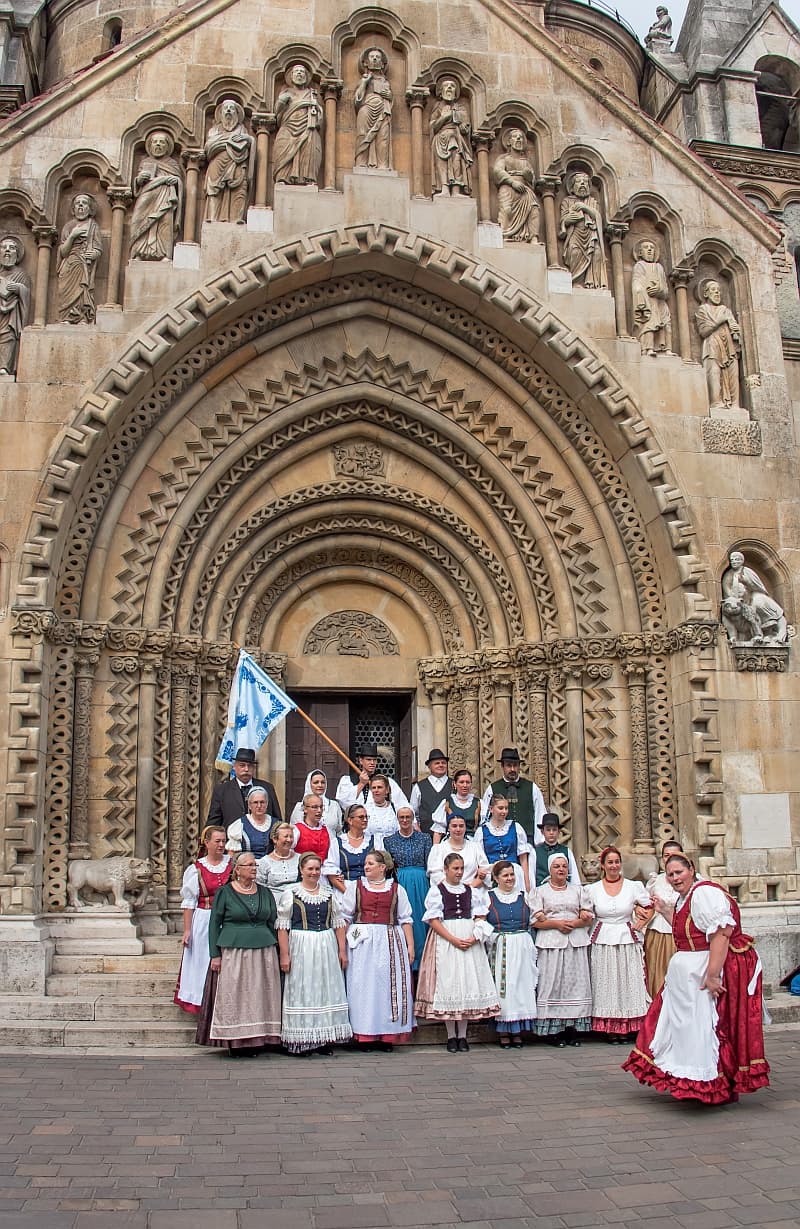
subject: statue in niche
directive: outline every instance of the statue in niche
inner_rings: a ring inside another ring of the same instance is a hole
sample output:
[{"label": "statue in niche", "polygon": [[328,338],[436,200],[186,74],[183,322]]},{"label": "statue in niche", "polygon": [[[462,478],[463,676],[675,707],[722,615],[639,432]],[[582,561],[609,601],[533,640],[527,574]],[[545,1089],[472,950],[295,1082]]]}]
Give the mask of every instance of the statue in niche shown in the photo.
[{"label": "statue in niche", "polygon": [[701,305],[695,315],[696,326],[703,341],[702,360],[706,376],[711,409],[741,408],[740,398],[739,358],[741,351],[740,325],[732,311],[723,303],[720,283],[712,278],[700,282],[696,294]]},{"label": "statue in niche", "polygon": [[391,86],[386,75],[388,60],[381,48],[371,47],[362,54],[359,63],[362,73],[361,80],[354,93],[354,104],[357,115],[356,126],[355,167],[371,169],[392,169],[391,132],[393,97]]},{"label": "statue in niche", "polygon": [[525,133],[518,128],[504,130],[501,139],[502,147],[506,152],[497,158],[493,168],[493,178],[498,190],[498,220],[505,242],[538,242],[539,214],[538,201],[533,187],[535,175],[534,167],[527,154],[527,139]]},{"label": "statue in niche", "polygon": [[182,170],[178,159],[173,156],[174,142],[170,134],[164,131],[156,131],[149,134],[145,143],[146,155],[142,160],[133,184],[135,200],[131,221],[130,259],[154,261],[171,260],[183,210],[184,182]]},{"label": "statue in niche", "polygon": [[603,289],[607,287],[607,271],[602,232],[602,217],[599,201],[591,193],[591,184],[589,174],[578,170],[567,181],[568,194],[561,203],[559,236],[563,239],[562,255],[565,266],[571,273],[573,282],[583,279],[584,288]]},{"label": "statue in niche", "polygon": [[273,162],[275,182],[296,185],[317,184],[322,157],[323,108],[316,90],[312,84],[310,71],[302,64],[295,64],[285,73],[286,88],[279,94],[276,104],[276,115],[279,127],[274,144]]},{"label": "statue in niche", "polygon": [[72,324],[93,323],[96,317],[95,279],[97,264],[102,255],[103,247],[99,226],[96,221],[97,205],[94,197],[84,192],[74,197],[71,204],[72,218],[62,229],[58,251],[57,281],[58,285],[58,320]]},{"label": "statue in niche", "polygon": [[729,566],[722,578],[723,600],[721,606],[721,617],[731,645],[777,645],[786,644],[788,637],[787,621],[783,609],[768,593],[758,574],[746,565],[744,555],[738,550],[729,553]]},{"label": "statue in niche", "polygon": [[439,82],[436,89],[438,101],[432,111],[429,126],[430,131],[433,193],[445,196],[456,195],[470,196],[472,189],[471,170],[473,155],[471,145],[471,127],[469,109],[460,99],[460,86],[454,78],[446,77]]},{"label": "statue in niche", "polygon": [[665,269],[659,260],[659,245],[653,239],[641,239],[633,249],[636,259],[632,274],[632,293],[634,328],[640,341],[642,355],[672,354],[672,326],[669,302],[669,286]]},{"label": "statue in niche", "polygon": [[214,114],[214,123],[210,129],[205,145],[207,168],[205,182],[206,207],[205,221],[244,223],[250,187],[249,171],[253,139],[246,130],[244,122],[245,114],[243,107],[233,99],[225,98],[217,107]]},{"label": "statue in niche", "polygon": [[15,235],[6,235],[0,241],[0,375],[12,375],[16,374],[20,334],[27,323],[30,309],[31,289],[30,279],[20,266],[25,254],[23,243]]},{"label": "statue in niche", "polygon": [[656,6],[656,19],[645,36],[645,46],[652,52],[656,53],[671,50],[673,41],[672,28],[672,20],[665,6]]}]

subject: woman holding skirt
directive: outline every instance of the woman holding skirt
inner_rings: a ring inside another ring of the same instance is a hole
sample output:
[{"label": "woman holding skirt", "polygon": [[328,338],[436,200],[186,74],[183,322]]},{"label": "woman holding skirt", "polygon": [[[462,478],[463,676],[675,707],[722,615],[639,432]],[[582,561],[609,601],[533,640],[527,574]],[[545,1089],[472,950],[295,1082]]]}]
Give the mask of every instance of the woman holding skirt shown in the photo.
[{"label": "woman holding skirt", "polygon": [[468,1052],[467,1029],[469,1020],[489,1019],[498,1015],[500,1007],[483,942],[493,932],[485,920],[488,907],[486,891],[463,884],[464,860],[460,853],[450,852],[443,858],[443,881],[431,887],[426,897],[424,920],[428,922],[429,932],[419,969],[416,1009],[417,1017],[445,1023],[447,1031],[446,1049],[449,1053]]},{"label": "woman holding skirt", "polygon": [[505,858],[494,865],[492,875],[496,886],[489,893],[489,908],[486,920],[495,930],[487,944],[490,965],[500,1003],[500,1014],[495,1020],[500,1048],[522,1048],[522,1032],[532,1032],[537,1012],[536,991],[538,976],[536,948],[531,930],[532,914],[524,891],[517,886],[515,864]]},{"label": "woman holding skirt", "polygon": [[363,878],[347,883],[341,907],[348,926],[347,938],[348,950],[347,992],[353,1036],[357,1042],[390,1051],[395,1043],[409,1042],[414,1025],[411,963],[414,957],[412,911],[406,891],[386,875],[392,860],[382,851],[372,851],[365,859]]},{"label": "woman holding skirt", "polygon": [[316,1053],[331,1054],[333,1044],[345,1043],[352,1037],[343,970],[347,967],[345,923],[331,887],[321,884],[321,862],[318,856],[309,852],[300,856],[301,882],[286,889],[281,896],[278,908],[278,939],[281,969],[285,976],[281,1033],[281,1040],[290,1054]]},{"label": "woman holding skirt", "polygon": [[762,970],[751,936],[742,933],[738,903],[718,884],[697,879],[694,864],[681,853],[668,856],[665,868],[668,881],[679,897],[675,910],[656,899],[656,908],[671,916],[676,952],[669,964],[663,989],[651,1005],[634,1048],[623,1067],[640,1081],[676,1098],[697,1100],[707,1104],[724,1104],[769,1085],[769,1066],[764,1055],[762,1016]]},{"label": "woman holding skirt", "polygon": [[386,838],[385,848],[393,860],[399,885],[405,889],[411,906],[414,947],[414,957],[411,970],[417,971],[427,934],[427,926],[423,919],[425,900],[429,886],[427,872],[427,860],[432,848],[432,836],[414,829],[415,818],[411,806],[401,806],[396,813],[400,832]]},{"label": "woman holding skirt", "polygon": [[566,854],[554,853],[548,859],[549,879],[534,891],[531,905],[537,930],[538,972],[536,1034],[547,1036],[549,1043],[559,1048],[580,1045],[577,1033],[591,1031],[592,998],[588,954],[589,937],[587,930],[594,916],[590,898],[586,887],[568,882],[569,864]]}]

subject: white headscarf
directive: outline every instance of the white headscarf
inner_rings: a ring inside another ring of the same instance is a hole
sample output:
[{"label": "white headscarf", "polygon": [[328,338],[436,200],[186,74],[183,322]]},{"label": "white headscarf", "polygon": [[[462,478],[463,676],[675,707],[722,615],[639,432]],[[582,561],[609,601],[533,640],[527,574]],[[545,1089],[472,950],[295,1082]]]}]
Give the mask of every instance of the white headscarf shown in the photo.
[{"label": "white headscarf", "polygon": [[[321,775],[325,781],[325,792],[321,797],[323,805],[322,823],[336,836],[342,831],[342,809],[336,800],[327,797],[327,775],[320,768],[312,768],[307,775],[305,782],[303,796],[309,795],[314,793],[311,787],[311,778],[315,775]],[[290,818],[290,823],[295,824],[303,818],[303,804],[302,799],[293,808]]]}]

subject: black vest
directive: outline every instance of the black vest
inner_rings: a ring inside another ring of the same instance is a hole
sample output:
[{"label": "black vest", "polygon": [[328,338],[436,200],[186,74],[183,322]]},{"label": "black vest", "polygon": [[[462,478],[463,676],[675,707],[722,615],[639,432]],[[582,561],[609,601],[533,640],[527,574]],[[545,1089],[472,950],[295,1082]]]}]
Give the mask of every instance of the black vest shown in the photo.
[{"label": "black vest", "polygon": [[417,782],[420,795],[420,800],[417,818],[422,831],[427,832],[431,830],[433,813],[437,808],[450,794],[454,790],[454,786],[449,777],[445,779],[445,784],[441,791],[436,791],[427,777]]}]

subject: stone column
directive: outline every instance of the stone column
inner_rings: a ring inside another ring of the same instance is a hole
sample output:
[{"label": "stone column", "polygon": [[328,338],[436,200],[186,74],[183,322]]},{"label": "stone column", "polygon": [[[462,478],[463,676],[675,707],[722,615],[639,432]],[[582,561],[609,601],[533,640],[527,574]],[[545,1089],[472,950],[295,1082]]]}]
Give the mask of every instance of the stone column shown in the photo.
[{"label": "stone column", "polygon": [[565,672],[566,711],[569,748],[570,804],[572,822],[572,846],[577,859],[588,851],[588,827],[584,715],[583,710],[583,684],[581,667],[569,669]]},{"label": "stone column", "polygon": [[325,116],[324,149],[324,177],[323,190],[330,191],[336,191],[336,153],[337,111],[338,101],[343,88],[343,81],[335,78],[324,78],[321,84],[324,102]]},{"label": "stone column", "polygon": [[253,114],[251,123],[253,131],[256,137],[256,152],[254,208],[266,208],[268,201],[268,178],[270,139],[271,134],[275,132],[277,124],[275,114],[266,112],[258,112]]},{"label": "stone column", "polygon": [[555,206],[555,197],[560,185],[559,177],[552,175],[545,175],[536,181],[536,190],[541,194],[545,228],[545,240],[547,263],[548,267],[553,268],[561,267],[559,258]]},{"label": "stone column", "polygon": [[489,162],[489,153],[495,134],[493,129],[477,129],[473,135],[473,145],[477,152],[478,192],[478,222],[483,223],[491,223]]},{"label": "stone column", "polygon": [[75,656],[74,681],[73,749],[71,780],[71,797],[69,831],[69,858],[74,859],[90,857],[88,808],[89,800],[89,758],[91,731],[91,702],[95,670],[99,660],[99,651],[95,649],[87,651],[78,651]]},{"label": "stone column", "polygon": [[211,800],[215,780],[213,770],[220,739],[220,733],[218,717],[221,693],[225,677],[224,671],[219,670],[205,670],[202,676],[201,741],[201,760],[203,767],[201,775],[200,811],[201,827],[205,822]]},{"label": "stone column", "polygon": [[57,237],[57,232],[55,228],[48,226],[35,226],[33,231],[37,244],[37,261],[34,294],[35,298],[33,327],[44,327],[47,322],[47,307],[51,254],[52,249]]},{"label": "stone column", "polygon": [[160,659],[154,656],[140,657],[140,680],[137,718],[138,722],[135,827],[134,853],[136,857],[149,858],[151,846],[153,809],[153,783],[155,767],[155,715],[157,676]]},{"label": "stone column", "polygon": [[644,842],[652,849],[653,837],[650,785],[649,747],[648,743],[646,689],[646,668],[643,662],[627,662],[622,668],[628,684],[630,711],[634,813],[634,842]]},{"label": "stone column", "polygon": [[547,677],[545,673],[534,672],[527,676],[530,748],[529,769],[531,777],[539,786],[548,804],[550,800],[547,728]]},{"label": "stone column", "polygon": [[494,732],[497,745],[502,746],[512,745],[512,724],[511,703],[513,688],[513,680],[509,677],[501,677],[493,679],[495,722]]},{"label": "stone column", "polygon": [[183,241],[189,243],[197,243],[197,226],[199,183],[200,171],[204,161],[204,152],[200,149],[187,149],[183,154],[182,158],[186,171],[186,195],[184,215]]},{"label": "stone column", "polygon": [[696,271],[692,268],[685,266],[676,266],[670,274],[670,281],[675,290],[676,298],[676,307],[678,343],[678,352],[684,361],[692,361],[692,354],[688,294],[688,287],[694,278]]},{"label": "stone column", "polygon": [[614,297],[617,335],[622,338],[630,337],[628,326],[623,260],[622,243],[629,229],[627,224],[620,222],[611,222],[605,228],[610,247],[612,281]]},{"label": "stone column", "polygon": [[433,744],[439,746],[449,748],[448,737],[448,701],[451,689],[447,686],[432,686],[429,690],[433,721]]},{"label": "stone column", "polygon": [[112,214],[109,255],[108,279],[106,301],[103,307],[109,309],[117,309],[121,308],[120,283],[122,263],[125,214],[132,201],[132,194],[127,187],[111,187],[106,191],[112,210]]},{"label": "stone column", "polygon": [[424,159],[423,116],[425,107],[429,97],[429,89],[422,87],[412,87],[406,91],[406,100],[411,112],[411,168],[412,196],[417,197],[423,197],[429,195],[425,190],[424,177]]},{"label": "stone column", "polygon": [[181,663],[172,666],[172,697],[170,725],[171,737],[169,791],[169,820],[167,850],[167,878],[168,902],[173,903],[173,895],[180,887],[186,854],[187,783],[186,772],[188,749],[188,692],[192,679],[192,671]]}]

